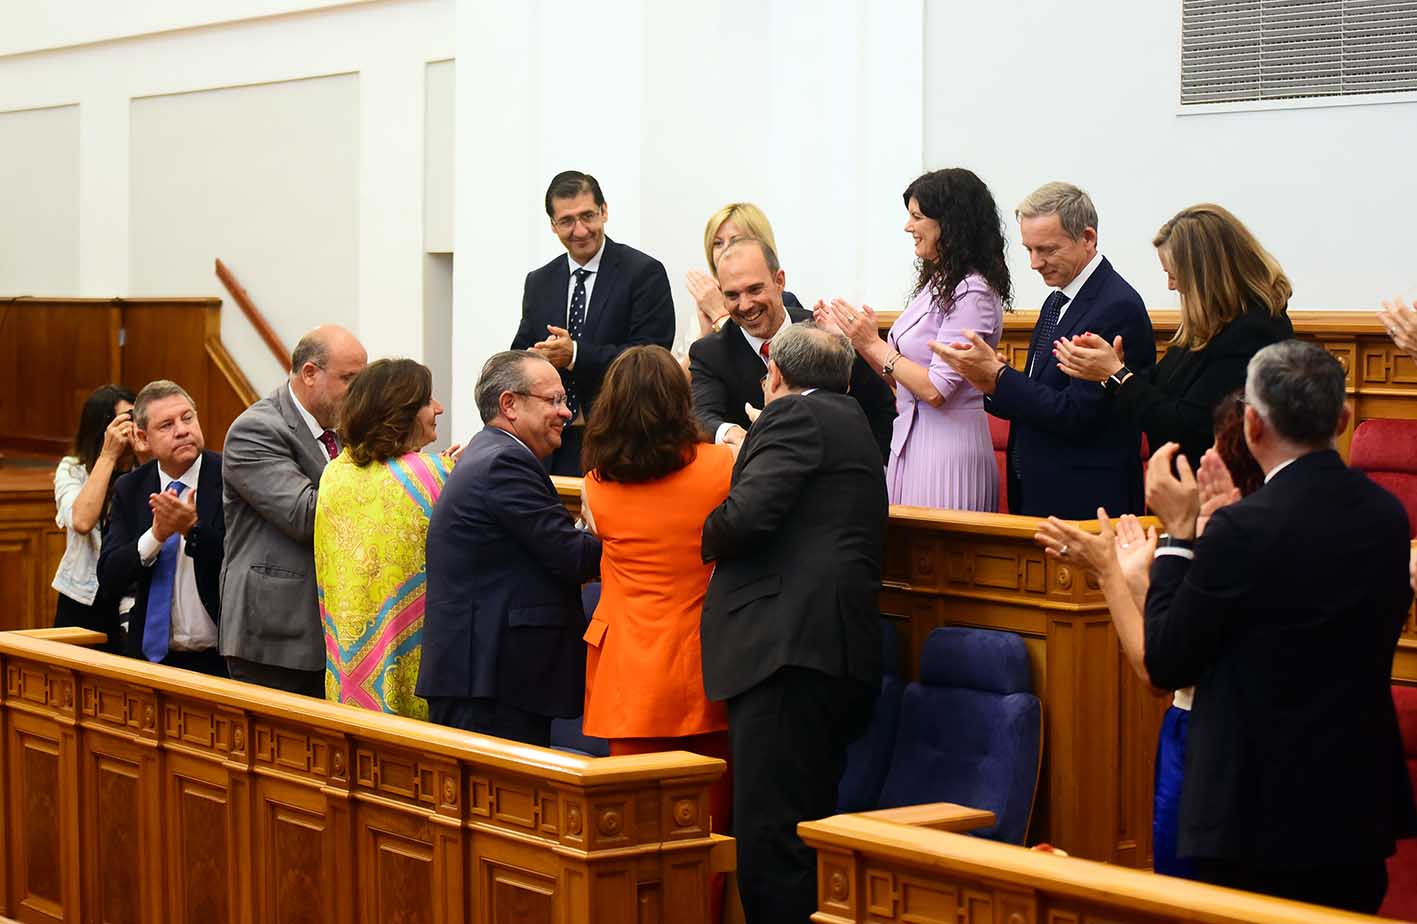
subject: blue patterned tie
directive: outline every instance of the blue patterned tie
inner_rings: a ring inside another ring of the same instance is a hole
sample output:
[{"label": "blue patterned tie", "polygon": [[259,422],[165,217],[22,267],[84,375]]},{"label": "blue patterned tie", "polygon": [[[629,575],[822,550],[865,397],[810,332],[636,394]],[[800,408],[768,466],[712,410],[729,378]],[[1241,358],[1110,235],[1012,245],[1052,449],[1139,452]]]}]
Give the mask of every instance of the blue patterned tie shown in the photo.
[{"label": "blue patterned tie", "polygon": [[[143,655],[151,662],[161,662],[168,654],[176,568],[180,551],[181,534],[173,533],[163,544],[154,565],[149,592],[142,649]],[[188,489],[181,481],[172,481],[168,487],[180,497]]]},{"label": "blue patterned tie", "polygon": [[[582,268],[573,271],[576,281],[568,312],[567,331],[572,341],[578,341],[584,325],[587,299],[585,281],[593,272]],[[574,418],[578,411],[578,400],[572,378],[568,377],[566,390],[567,394],[567,406]]]},{"label": "blue patterned tie", "polygon": [[1030,357],[1029,377],[1036,380],[1040,377],[1047,363],[1051,361],[1051,345],[1056,338],[1058,323],[1062,308],[1068,303],[1069,299],[1060,289],[1052,293],[1045,302],[1035,329],[1034,348]]}]

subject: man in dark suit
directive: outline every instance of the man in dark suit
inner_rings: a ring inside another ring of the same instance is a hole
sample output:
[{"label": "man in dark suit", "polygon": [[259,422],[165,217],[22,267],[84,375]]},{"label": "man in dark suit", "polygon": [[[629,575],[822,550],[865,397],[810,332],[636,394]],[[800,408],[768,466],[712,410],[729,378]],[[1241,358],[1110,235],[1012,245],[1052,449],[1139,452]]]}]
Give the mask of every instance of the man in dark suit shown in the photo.
[{"label": "man in dark suit", "polygon": [[[763,400],[762,383],[767,368],[769,344],[775,334],[792,324],[813,318],[810,310],[784,307],[783,294],[786,277],[771,246],[757,239],[739,238],[721,252],[716,269],[728,314],[717,331],[696,341],[690,348],[690,373],[695,412],[706,433],[720,443],[741,443],[750,422],[745,404],[758,408]],[[884,380],[858,357],[852,364],[849,391],[863,409],[882,461],[888,460],[893,421],[896,413],[894,397]]]},{"label": "man in dark suit", "polygon": [[1374,914],[1387,888],[1385,862],[1397,839],[1414,832],[1414,809],[1389,686],[1389,669],[1412,596],[1407,577],[1408,520],[1398,500],[1343,463],[1332,442],[1347,424],[1344,369],[1318,345],[1291,340],[1263,348],[1248,364],[1245,440],[1265,474],[1265,485],[1242,501],[1226,490],[1229,478],[1217,454],[1208,452],[1197,479],[1171,442],[1156,451],[1147,470],[1147,501],[1169,529],[1153,563],[1145,613],[1145,663],[1152,682],[1168,690],[1195,684],[1180,812],[1178,853],[1193,858],[1197,877],[1212,883]]},{"label": "man in dark suit", "polygon": [[940,344],[934,351],[985,394],[988,412],[1011,422],[1007,456],[1008,493],[1013,514],[1091,520],[1100,506],[1113,513],[1142,513],[1142,476],[1139,429],[1112,408],[1112,398],[1100,383],[1070,378],[1059,369],[1053,357],[1053,341],[1090,331],[1111,342],[1122,337],[1127,367],[1136,372],[1155,363],[1154,333],[1141,297],[1097,250],[1097,213],[1087,193],[1072,185],[1054,182],[1035,190],[1017,209],[1022,241],[1033,267],[1054,290],[1045,301],[1034,330],[1024,370],[1013,370],[983,339],[971,334],[969,344]]},{"label": "man in dark suit", "polygon": [[675,334],[675,311],[667,275],[661,262],[635,249],[608,239],[603,231],[609,212],[596,178],[573,170],[554,176],[545,194],[545,208],[553,230],[567,251],[526,276],[520,325],[511,345],[512,350],[532,349],[542,354],[559,372],[573,419],[546,464],[552,474],[581,476],[580,457],[583,429],[608,366],[618,354],[631,345],[652,343],[671,348]]},{"label": "man in dark suit", "polygon": [[716,564],[704,603],[701,630],[704,683],[709,698],[727,701],[739,876],[745,914],[750,924],[806,921],[816,906],[816,858],[795,834],[798,822],[833,814],[847,745],[864,731],[881,674],[878,603],[888,505],[884,473],[865,413],[845,392],[855,353],[847,340],[804,321],[778,332],[771,343],[763,412],[747,433],[734,469],[729,497],[704,521],[702,559]]},{"label": "man in dark suit", "polygon": [[476,399],[485,427],[468,443],[433,510],[427,535],[427,592],[421,664],[416,693],[428,700],[430,721],[548,747],[551,718],[579,716],[584,705],[585,623],[580,586],[599,572],[600,540],[574,526],[540,460],[558,448],[571,413],[558,371],[535,352],[511,351],[494,355],[485,365],[476,388]]},{"label": "man in dark suit", "polygon": [[104,532],[98,567],[99,587],[116,599],[136,585],[136,603],[130,613],[126,653],[149,661],[226,677],[225,663],[216,650],[220,608],[219,582],[223,558],[222,456],[206,450],[195,406],[187,392],[172,381],[160,380],[145,385],[134,402],[135,435],[139,446],[145,445],[155,458],[118,479],[114,487],[110,518]]}]

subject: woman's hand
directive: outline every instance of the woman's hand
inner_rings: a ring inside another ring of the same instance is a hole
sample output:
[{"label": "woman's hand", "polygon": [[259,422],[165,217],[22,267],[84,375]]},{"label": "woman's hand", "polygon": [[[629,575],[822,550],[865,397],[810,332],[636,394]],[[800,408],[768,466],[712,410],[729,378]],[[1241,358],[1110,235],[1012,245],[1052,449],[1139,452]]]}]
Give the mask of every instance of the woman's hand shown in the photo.
[{"label": "woman's hand", "polygon": [[841,333],[849,339],[858,352],[880,340],[877,316],[869,306],[862,305],[860,309],[837,297],[830,304],[830,311]]},{"label": "woman's hand", "polygon": [[1085,531],[1070,523],[1055,517],[1050,517],[1040,525],[1039,530],[1034,536],[1034,541],[1045,549],[1045,555],[1067,563],[1077,565],[1092,573],[1100,575],[1118,566],[1117,540],[1105,510],[1099,507],[1098,512],[1100,531],[1096,534]]},{"label": "woman's hand", "polygon": [[131,412],[125,412],[116,416],[110,423],[105,431],[103,444],[100,456],[116,463],[133,444],[135,426],[133,422]]},{"label": "woman's hand", "polygon": [[1069,339],[1065,338],[1054,341],[1053,355],[1058,360],[1058,367],[1066,374],[1073,378],[1100,383],[1123,368],[1123,342],[1119,335],[1110,346],[1102,337],[1092,333],[1085,333]]},{"label": "woman's hand", "polygon": [[813,318],[818,327],[831,333],[846,336],[837,323],[834,314],[825,301],[819,299],[813,307]]},{"label": "woman's hand", "polygon": [[715,280],[707,274],[696,270],[691,270],[686,273],[686,284],[696,304],[696,315],[699,325],[701,338],[711,332],[713,323],[727,313],[720,288]]},{"label": "woman's hand", "polygon": [[1230,472],[1216,449],[1212,447],[1203,455],[1196,479],[1197,488],[1200,504],[1200,509],[1196,524],[1196,533],[1197,539],[1202,535],[1211,516],[1220,509],[1241,499],[1240,491],[1235,486]]},{"label": "woman's hand", "polygon": [[[1154,525],[1144,531],[1136,515],[1126,513],[1118,522],[1116,530],[1116,553],[1119,565],[1130,595],[1140,611],[1143,607],[1149,584],[1149,573],[1159,537]],[[1099,511],[1100,518],[1105,517],[1105,511]]]},{"label": "woman's hand", "polygon": [[1391,300],[1382,300],[1382,309],[1377,313],[1378,319],[1382,322],[1396,345],[1402,350],[1413,356],[1417,356],[1417,308],[1411,307],[1400,297],[1395,297]]},{"label": "woman's hand", "polygon": [[585,483],[583,482],[580,498],[581,504],[580,511],[580,518],[586,529],[593,535],[597,535],[596,527],[592,511],[585,490]]}]

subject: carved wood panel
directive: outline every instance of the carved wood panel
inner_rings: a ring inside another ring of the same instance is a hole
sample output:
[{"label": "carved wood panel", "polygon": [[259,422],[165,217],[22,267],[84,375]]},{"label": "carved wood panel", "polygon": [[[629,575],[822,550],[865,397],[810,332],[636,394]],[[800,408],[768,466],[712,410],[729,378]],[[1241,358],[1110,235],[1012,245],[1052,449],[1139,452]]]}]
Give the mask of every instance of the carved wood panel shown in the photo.
[{"label": "carved wood panel", "polygon": [[[563,921],[570,924],[570,917],[556,914],[557,883],[550,877],[483,859],[472,899],[483,907],[480,919],[491,924],[550,924]],[[619,919],[627,921],[633,920],[633,914]],[[595,918],[608,921],[615,918]]]},{"label": "carved wood panel", "polygon": [[61,803],[65,796],[62,788],[61,745],[60,739],[26,716],[12,716],[7,741],[8,804],[10,809],[6,834],[10,864],[8,872],[13,908],[37,920],[64,921],[65,871],[64,816]]},{"label": "carved wood panel", "polygon": [[81,750],[85,770],[81,775],[80,807],[85,906],[96,911],[98,921],[114,924],[138,924],[158,918],[161,898],[148,885],[148,878],[137,874],[134,864],[156,862],[160,840],[151,820],[156,811],[155,800],[157,772],[152,751],[106,734],[85,735]]},{"label": "carved wood panel", "polygon": [[0,530],[0,600],[5,600],[5,606],[0,611],[0,629],[14,629],[33,628],[52,623],[52,612],[47,622],[40,623],[38,613],[39,601],[40,569],[43,560],[40,531],[33,529],[9,529]]},{"label": "carved wood panel", "polygon": [[342,888],[333,860],[334,846],[331,842],[323,795],[308,787],[262,775],[254,782],[255,822],[252,838],[255,854],[269,859],[263,863],[257,887],[258,920],[270,924],[309,924],[337,920],[333,889]]},{"label": "carved wood panel", "polygon": [[366,803],[357,806],[355,812],[357,835],[363,842],[357,850],[360,880],[365,885],[359,920],[372,924],[396,920],[404,924],[433,924],[447,919],[439,910],[446,906],[446,871],[439,869],[433,827],[427,820],[387,807]]}]

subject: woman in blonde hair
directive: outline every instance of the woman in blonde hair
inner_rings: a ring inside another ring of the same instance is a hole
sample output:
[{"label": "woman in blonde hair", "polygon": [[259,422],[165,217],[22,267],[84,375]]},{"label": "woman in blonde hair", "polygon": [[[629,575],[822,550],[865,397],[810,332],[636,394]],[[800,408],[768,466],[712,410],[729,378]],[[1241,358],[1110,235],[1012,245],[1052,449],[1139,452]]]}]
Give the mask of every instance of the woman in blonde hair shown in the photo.
[{"label": "woman in blonde hair", "polygon": [[1151,448],[1176,441],[1194,469],[1214,440],[1213,413],[1222,398],[1244,385],[1248,362],[1262,347],[1294,336],[1286,311],[1293,287],[1280,266],[1233,214],[1217,204],[1203,203],[1182,210],[1160,227],[1153,241],[1170,289],[1179,293],[1181,322],[1165,356],[1152,368],[1135,373],[1124,364],[1124,343],[1109,344],[1091,332],[1054,344],[1061,371],[1075,378],[1097,382],[1115,396],[1117,411],[1130,415],[1147,435]]},{"label": "woman in blonde hair", "polygon": [[[691,269],[686,275],[686,283],[696,303],[700,337],[716,332],[728,315],[716,278],[716,267],[719,254],[731,241],[740,237],[754,238],[763,241],[777,254],[777,247],[771,225],[762,210],[751,202],[729,203],[714,213],[707,222],[704,234],[704,251],[710,274]],[[783,292],[783,302],[786,307],[802,308],[800,301],[791,292]]]}]

